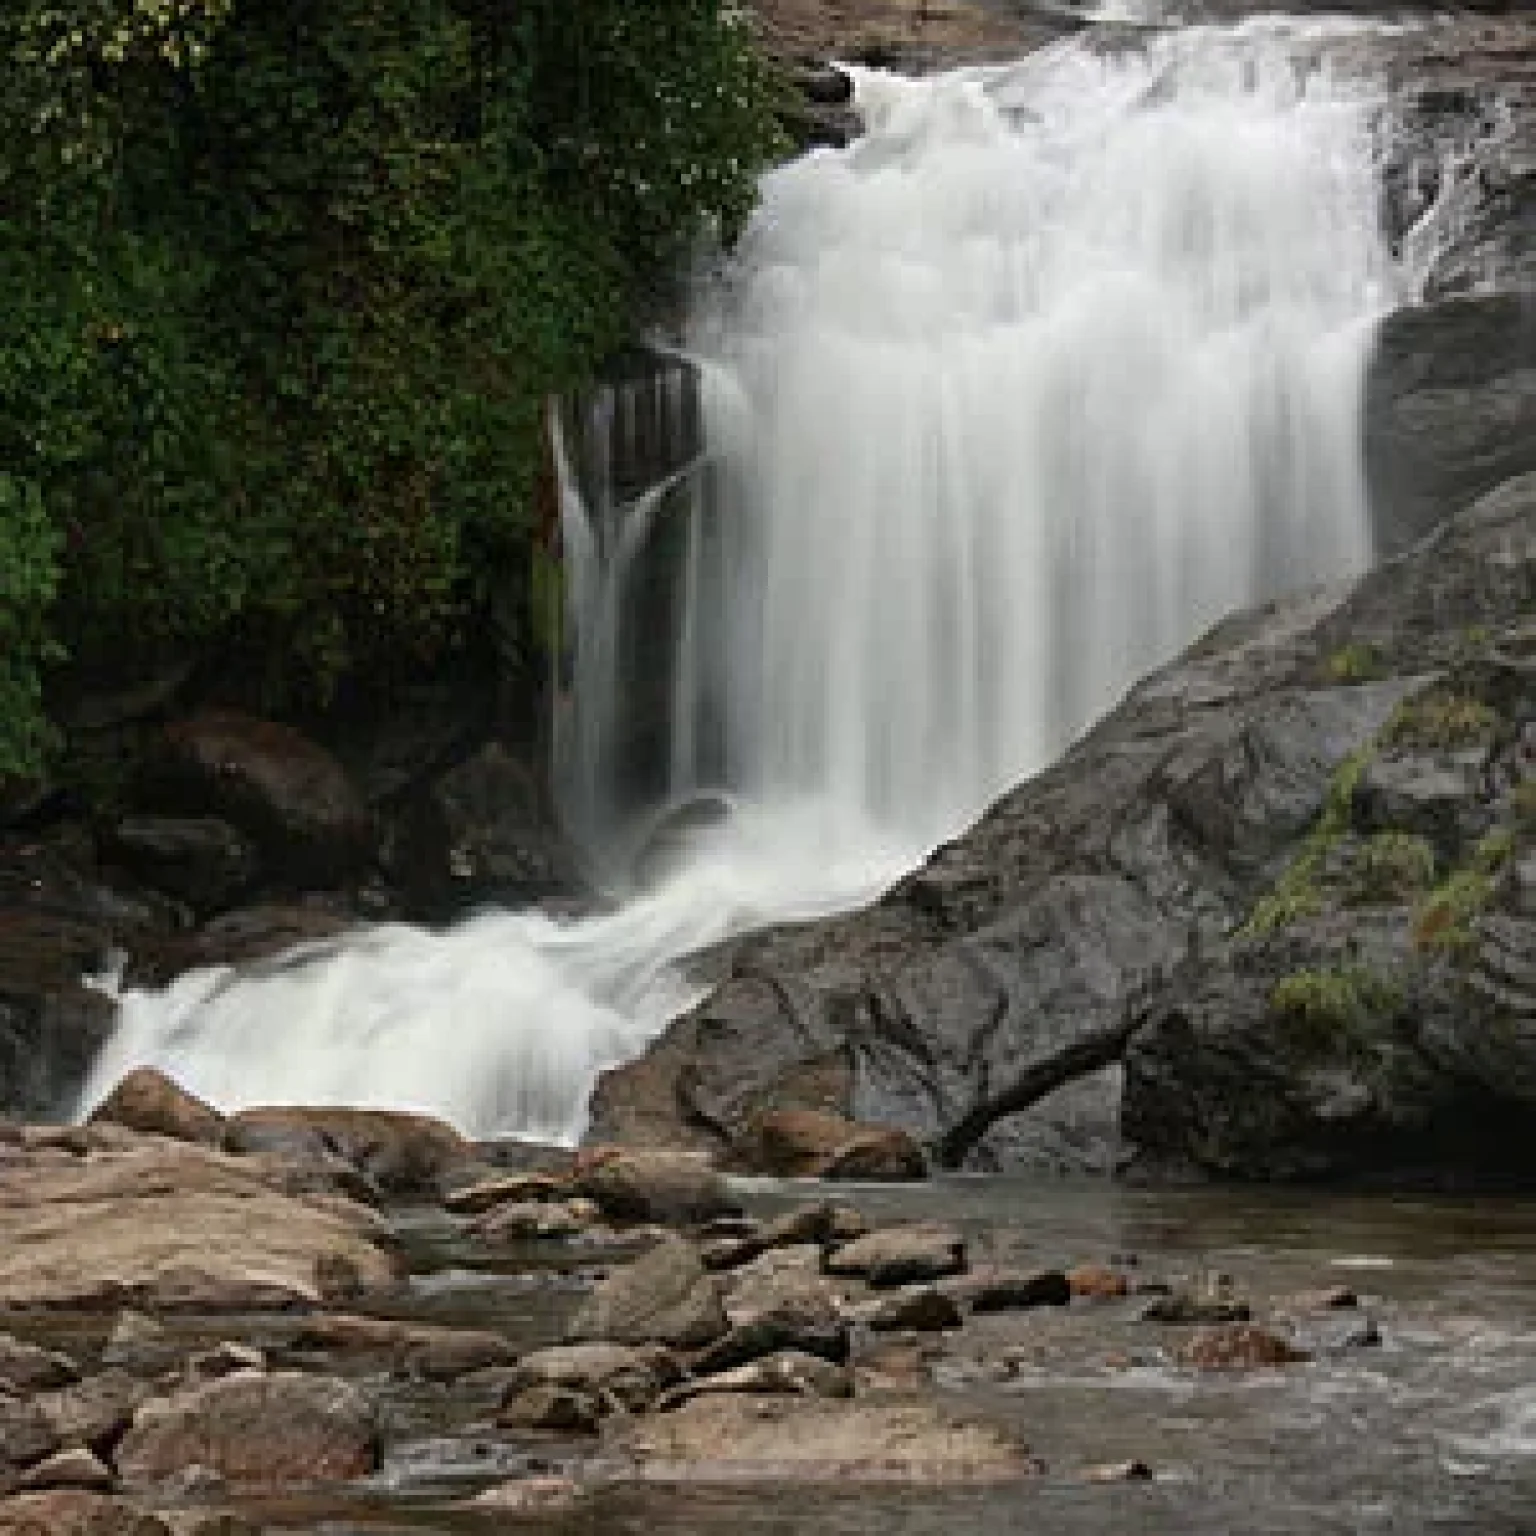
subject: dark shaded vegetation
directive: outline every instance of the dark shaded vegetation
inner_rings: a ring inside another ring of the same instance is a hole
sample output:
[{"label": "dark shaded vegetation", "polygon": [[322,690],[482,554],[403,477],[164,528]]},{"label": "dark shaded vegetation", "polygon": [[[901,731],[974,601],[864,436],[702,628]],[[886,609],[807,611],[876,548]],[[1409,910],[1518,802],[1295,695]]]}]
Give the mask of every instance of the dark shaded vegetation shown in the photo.
[{"label": "dark shaded vegetation", "polygon": [[58,742],[47,708],[51,685],[103,671],[129,677],[193,652],[272,708],[317,706],[366,677],[373,686],[490,641],[514,668],[535,666],[539,481],[547,472],[543,409],[550,394],[579,385],[649,312],[694,239],[730,236],[750,210],[757,171],[776,148],[771,77],[716,0],[335,0],[319,8],[301,0],[13,0],[0,20],[0,776],[35,771]]}]

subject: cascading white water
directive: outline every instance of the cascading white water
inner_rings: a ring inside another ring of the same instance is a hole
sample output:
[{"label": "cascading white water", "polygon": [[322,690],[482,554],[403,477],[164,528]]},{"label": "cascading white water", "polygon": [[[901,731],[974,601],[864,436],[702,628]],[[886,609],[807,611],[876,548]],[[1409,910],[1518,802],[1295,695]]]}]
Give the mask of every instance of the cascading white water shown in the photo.
[{"label": "cascading white water", "polygon": [[[869,132],[848,151],[819,151],[767,177],[762,208],[735,260],[701,293],[689,342],[702,367],[711,465],[688,505],[687,607],[675,646],[670,774],[675,793],[720,788],[735,810],[696,835],[666,875],[607,914],[562,924],[536,914],[490,914],[442,935],[389,926],[246,973],[196,972],[161,993],[131,993],[85,1095],[89,1103],[133,1063],[154,1062],[222,1105],[291,1101],[394,1105],[438,1111],[471,1132],[574,1136],[595,1070],[636,1052],[692,994],[678,958],[747,926],[823,912],[864,900],[977,814],[999,789],[1043,764],[1135,678],[1225,611],[1288,586],[1359,569],[1369,552],[1360,463],[1360,397],[1371,319],[1396,297],[1397,277],[1378,230],[1371,91],[1328,70],[1321,27],[1268,23],[1168,35],[1116,56],[1062,44],[1015,66],[914,81],[862,72],[857,101]],[[580,500],[565,507],[579,628],[567,773],[597,826],[624,598]],[[699,747],[706,719],[721,740],[707,771]]]}]

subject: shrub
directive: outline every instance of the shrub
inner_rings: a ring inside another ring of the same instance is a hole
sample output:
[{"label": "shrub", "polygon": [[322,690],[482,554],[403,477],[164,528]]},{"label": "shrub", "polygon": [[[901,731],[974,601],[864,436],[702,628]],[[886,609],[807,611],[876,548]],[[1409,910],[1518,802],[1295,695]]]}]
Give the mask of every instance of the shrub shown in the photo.
[{"label": "shrub", "polygon": [[[737,229],[753,202],[756,173],[778,147],[772,80],[716,0],[552,0],[511,6],[498,0],[273,0],[242,6],[227,0],[19,0],[0,11],[0,261],[9,321],[0,342],[0,464],[29,487],[36,528],[0,533],[1,580],[35,589],[22,622],[47,628],[5,654],[0,733],[41,744],[36,683],[49,635],[85,666],[212,644],[238,656],[280,696],[322,699],[349,673],[403,671],[474,639],[492,594],[530,590],[533,487],[544,466],[544,401],[584,380],[648,313],[693,240]],[[519,614],[520,643],[538,643],[525,599]]]}]

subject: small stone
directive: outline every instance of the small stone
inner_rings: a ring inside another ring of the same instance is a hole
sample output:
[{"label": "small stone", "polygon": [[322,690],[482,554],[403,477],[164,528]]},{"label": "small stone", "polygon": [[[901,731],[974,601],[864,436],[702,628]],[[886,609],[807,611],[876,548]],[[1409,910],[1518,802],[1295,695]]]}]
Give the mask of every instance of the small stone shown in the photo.
[{"label": "small stone", "polygon": [[115,1445],[129,1425],[138,1406],[152,1394],[149,1387],[126,1372],[114,1368],[57,1391],[41,1395],[36,1400],[62,1445],[86,1447],[102,1455]]},{"label": "small stone", "polygon": [[576,1434],[595,1434],[604,1413],[604,1405],[595,1393],[549,1383],[538,1383],[522,1389],[511,1396],[501,1407],[497,1422],[506,1427]]},{"label": "small stone", "polygon": [[112,1124],[143,1133],[163,1135],[173,1139],[215,1147],[222,1143],[226,1118],[211,1105],[192,1094],[156,1068],[140,1067],[128,1072],[91,1114],[88,1124]]},{"label": "small stone", "polygon": [[511,1512],[548,1511],[568,1508],[578,1502],[582,1495],[580,1485],[570,1478],[550,1475],[535,1476],[514,1480],[483,1491],[467,1502],[467,1509]]},{"label": "small stone", "polygon": [[955,1300],[934,1287],[919,1287],[882,1296],[849,1309],[847,1315],[850,1321],[862,1324],[877,1332],[913,1331],[918,1332],[938,1332],[963,1326],[963,1317]]},{"label": "small stone", "polygon": [[125,1310],[118,1314],[101,1356],[101,1362],[104,1366],[124,1369],[147,1375],[154,1374],[169,1367],[179,1354],[179,1347],[167,1328],[155,1319],[141,1312]]},{"label": "small stone", "polygon": [[184,1364],[183,1375],[188,1384],[192,1385],[220,1378],[241,1370],[261,1371],[266,1369],[266,1357],[261,1350],[235,1341],[223,1341],[213,1347],[190,1355]]},{"label": "small stone", "polygon": [[895,1127],[859,1123],[822,1111],[806,1109],[769,1110],[754,1116],[745,1134],[733,1150],[733,1163],[743,1171],[785,1178],[813,1178],[867,1181],[908,1181],[925,1179],[928,1171],[922,1149],[908,1132]]},{"label": "small stone", "polygon": [[378,1465],[379,1441],[375,1411],[356,1385],[342,1380],[290,1372],[240,1372],[142,1405],[114,1457],[123,1481],[135,1484],[165,1483],[193,1467],[204,1468],[237,1493],[278,1490],[297,1484],[346,1480],[367,1475]]},{"label": "small stone", "polygon": [[1154,1477],[1153,1469],[1145,1462],[1138,1459],[1098,1465],[1085,1468],[1081,1475],[1083,1481],[1095,1484],[1152,1481]]},{"label": "small stone", "polygon": [[579,1210],[576,1201],[549,1202],[530,1200],[499,1205],[472,1220],[466,1230],[469,1236],[488,1242],[506,1242],[561,1239],[576,1235],[592,1224],[595,1214],[591,1202],[581,1201]]},{"label": "small stone", "polygon": [[629,1412],[644,1412],[664,1389],[682,1376],[677,1361],[667,1350],[652,1346],[635,1347],[599,1342],[551,1347],[533,1352],[521,1359],[506,1387],[503,1403],[505,1407],[534,1387],[564,1388],[590,1397],[606,1408],[616,1405]]},{"label": "small stone", "polygon": [[1074,1267],[1067,1272],[1066,1279],[1072,1296],[1080,1298],[1109,1299],[1125,1297],[1131,1292],[1131,1285],[1127,1276],[1118,1269],[1102,1265],[1087,1264]]},{"label": "small stone", "polygon": [[1302,1292],[1286,1299],[1283,1305],[1285,1310],[1299,1312],[1317,1312],[1335,1310],[1352,1310],[1358,1308],[1360,1301],[1356,1291],[1346,1286],[1333,1286]]},{"label": "small stone", "polygon": [[20,1488],[30,1491],[72,1488],[107,1492],[115,1485],[115,1474],[90,1451],[80,1446],[58,1451],[28,1470],[20,1480]]},{"label": "small stone", "polygon": [[825,1260],[824,1268],[831,1274],[861,1276],[874,1288],[891,1288],[908,1284],[930,1282],[966,1270],[966,1251],[964,1237],[951,1227],[923,1224],[912,1224],[876,1230],[834,1250]]},{"label": "small stone", "polygon": [[487,1330],[468,1329],[346,1314],[318,1314],[307,1321],[295,1338],[294,1347],[381,1356],[395,1374],[447,1381],[476,1370],[510,1364],[515,1354],[504,1336]]},{"label": "small stone", "polygon": [[8,1473],[18,1472],[44,1460],[59,1448],[59,1438],[38,1403],[7,1394],[0,1394],[0,1481]]},{"label": "small stone", "polygon": [[1237,1370],[1276,1367],[1307,1361],[1310,1356],[1276,1334],[1250,1324],[1229,1324],[1203,1330],[1175,1352],[1179,1363],[1203,1370]]},{"label": "small stone", "polygon": [[8,1334],[0,1334],[0,1391],[7,1385],[18,1392],[31,1392],[58,1388],[80,1380],[80,1372],[76,1362],[67,1354],[33,1345]]},{"label": "small stone", "polygon": [[823,1201],[799,1207],[780,1216],[769,1223],[763,1233],[767,1247],[785,1247],[811,1244],[822,1245],[850,1242],[868,1232],[868,1225],[857,1210],[840,1202]]},{"label": "small stone", "polygon": [[700,1256],[705,1268],[714,1273],[734,1269],[750,1262],[768,1250],[769,1244],[760,1236],[746,1237],[719,1237],[700,1243]]},{"label": "small stone", "polygon": [[700,1348],[723,1336],[730,1326],[722,1306],[718,1279],[706,1272],[695,1246],[679,1238],[669,1237],[627,1267],[613,1273],[588,1297],[570,1324],[569,1337],[575,1340],[603,1340],[632,1344],[655,1342],[683,1348]]},{"label": "small stone", "polygon": [[685,1382],[671,1389],[656,1403],[657,1412],[674,1411],[693,1398],[712,1393],[734,1393],[829,1398],[847,1398],[853,1395],[852,1378],[848,1370],[815,1356],[793,1351],[782,1351],[714,1375]]},{"label": "small stone", "polygon": [[536,1173],[521,1173],[482,1181],[447,1194],[442,1201],[444,1208],[453,1214],[470,1217],[483,1215],[502,1205],[553,1200],[567,1189],[565,1180],[552,1175]]},{"label": "small stone", "polygon": [[1197,1324],[1207,1325],[1248,1322],[1252,1315],[1250,1305],[1237,1295],[1229,1276],[1215,1274],[1203,1276],[1192,1286],[1171,1291],[1150,1303],[1141,1313],[1141,1321],[1180,1325]]},{"label": "small stone", "polygon": [[978,1314],[1030,1309],[1045,1306],[1067,1306],[1073,1297],[1068,1278],[1059,1271],[1051,1270],[1032,1272],[1013,1270],[996,1266],[984,1266],[940,1282],[939,1289],[961,1307]]},{"label": "small stone", "polygon": [[738,1213],[739,1207],[719,1174],[699,1159],[685,1155],[607,1147],[589,1148],[578,1154],[572,1182],[574,1192],[595,1201],[606,1218],[621,1221],[695,1223]]}]

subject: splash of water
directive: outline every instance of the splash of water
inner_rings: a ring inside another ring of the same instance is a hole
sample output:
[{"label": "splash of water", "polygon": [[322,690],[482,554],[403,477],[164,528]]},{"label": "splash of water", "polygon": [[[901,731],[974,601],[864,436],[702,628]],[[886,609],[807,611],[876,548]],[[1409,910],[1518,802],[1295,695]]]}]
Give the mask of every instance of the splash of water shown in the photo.
[{"label": "splash of water", "polygon": [[[486,915],[443,935],[386,926],[252,970],[195,972],[160,993],[131,992],[85,1095],[89,1103],[132,1063],[155,1062],[222,1105],[291,1101],[392,1105],[438,1111],[471,1132],[574,1137],[595,1071],[635,1053],[695,992],[676,962],[733,931],[860,903],[974,817],[999,790],[1045,763],[1131,681],[1227,610],[1287,587],[1360,569],[1369,553],[1360,463],[1360,400],[1371,319],[1394,299],[1397,279],[1378,230],[1372,91],[1329,71],[1319,28],[1270,24],[1160,36],[1132,54],[1061,45],[1014,66],[913,81],[865,71],[856,86],[867,135],[847,151],[820,151],[773,174],[741,253],[700,295],[689,343],[703,370],[710,463],[687,481],[682,618],[670,640],[671,740],[660,799],[720,790],[733,810],[699,829],[659,877],[606,914],[563,924],[535,913]],[[612,788],[626,594],[586,501],[570,493],[565,511],[579,633],[562,775],[587,837],[610,848],[627,835]],[[655,502],[609,548],[632,552],[648,538]]]}]

